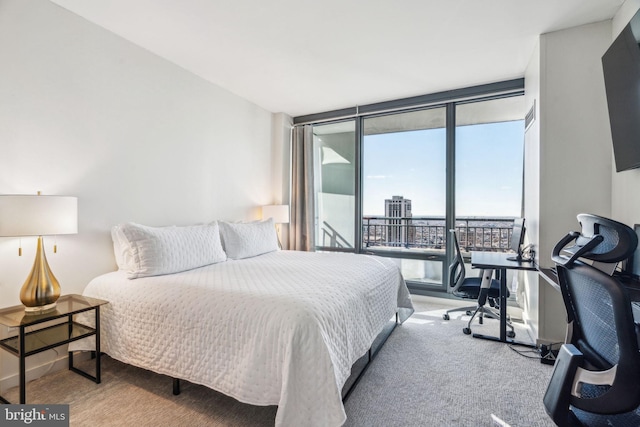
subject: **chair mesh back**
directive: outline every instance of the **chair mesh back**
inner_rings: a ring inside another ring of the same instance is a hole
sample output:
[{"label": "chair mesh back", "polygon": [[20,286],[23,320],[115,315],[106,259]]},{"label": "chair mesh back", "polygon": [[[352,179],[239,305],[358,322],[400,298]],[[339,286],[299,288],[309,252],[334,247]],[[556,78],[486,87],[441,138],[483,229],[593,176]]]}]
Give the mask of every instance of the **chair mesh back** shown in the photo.
[{"label": "chair mesh back", "polygon": [[604,238],[603,242],[595,247],[590,253],[597,254],[602,254],[610,252],[619,245],[619,233],[614,229],[605,225],[600,225],[598,228],[598,234],[602,235]]},{"label": "chair mesh back", "polygon": [[620,352],[612,299],[608,291],[597,281],[590,277],[578,274],[575,270],[567,270],[567,283],[576,324],[580,332],[580,337],[585,344],[607,362],[610,367],[617,364],[620,357]]},{"label": "chair mesh back", "polygon": [[595,235],[599,235],[603,237],[603,241],[580,256],[584,258],[605,263],[615,263],[626,259],[633,254],[638,244],[638,238],[634,230],[625,224],[606,218],[591,214],[582,213],[577,216],[578,221],[581,225],[581,238],[590,238]]},{"label": "chair mesh back", "polygon": [[640,355],[629,294],[617,279],[582,261],[586,259],[601,263],[616,263],[629,257],[637,247],[638,239],[633,229],[621,223],[591,214],[579,214],[578,219],[582,229],[580,233],[570,232],[557,243],[552,252],[552,259],[556,262],[559,283],[567,312],[568,321],[573,325],[570,343],[576,346],[584,359],[584,367],[589,370],[605,371],[615,366],[610,384],[585,384],[582,388],[583,396],[570,396],[571,407],[599,414],[615,414],[635,409],[640,401]]},{"label": "chair mesh back", "polygon": [[452,235],[455,249],[454,255],[454,259],[452,263],[449,267],[449,285],[452,291],[456,291],[463,283],[466,276],[466,272],[464,264],[464,260],[462,256],[456,234],[452,229],[451,231]]},{"label": "chair mesh back", "polygon": [[577,261],[569,266],[558,265],[557,269],[560,286],[567,311],[568,320],[573,323],[571,341],[583,354],[587,370],[604,371],[616,365],[615,375],[611,385],[586,385],[582,387],[583,398],[571,397],[571,405],[587,411],[604,414],[625,412],[637,407],[640,400],[640,355],[629,294],[622,284],[615,278],[583,262]]}]

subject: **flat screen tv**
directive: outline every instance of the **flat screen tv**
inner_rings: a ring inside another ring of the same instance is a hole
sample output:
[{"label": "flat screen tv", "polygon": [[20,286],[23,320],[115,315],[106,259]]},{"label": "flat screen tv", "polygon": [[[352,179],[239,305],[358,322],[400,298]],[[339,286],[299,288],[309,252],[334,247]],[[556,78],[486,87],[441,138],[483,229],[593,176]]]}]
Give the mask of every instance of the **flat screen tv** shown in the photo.
[{"label": "flat screen tv", "polygon": [[639,45],[640,37],[640,10],[635,15],[605,53],[602,58],[603,70],[616,168],[617,172],[640,167],[640,49]]}]

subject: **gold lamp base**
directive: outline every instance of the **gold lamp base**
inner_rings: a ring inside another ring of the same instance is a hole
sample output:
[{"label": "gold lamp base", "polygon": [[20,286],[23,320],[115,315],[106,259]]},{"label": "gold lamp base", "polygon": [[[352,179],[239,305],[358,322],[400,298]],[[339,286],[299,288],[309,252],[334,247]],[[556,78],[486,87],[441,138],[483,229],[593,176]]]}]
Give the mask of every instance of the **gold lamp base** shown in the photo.
[{"label": "gold lamp base", "polygon": [[30,313],[39,313],[54,309],[61,292],[61,289],[58,281],[53,274],[49,266],[45,255],[42,236],[38,237],[36,255],[34,263],[30,273],[23,285],[20,294],[20,299],[25,307],[25,312]]},{"label": "gold lamp base", "polygon": [[31,307],[25,306],[25,313],[28,314],[39,314],[46,313],[50,311],[54,311],[57,305],[57,302],[41,306],[33,307]]}]

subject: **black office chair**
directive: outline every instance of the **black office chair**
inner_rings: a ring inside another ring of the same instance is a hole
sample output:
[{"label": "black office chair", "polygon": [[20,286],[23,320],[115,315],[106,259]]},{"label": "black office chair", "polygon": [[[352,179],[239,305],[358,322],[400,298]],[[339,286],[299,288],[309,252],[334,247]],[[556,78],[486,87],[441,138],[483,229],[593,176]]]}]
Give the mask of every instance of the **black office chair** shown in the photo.
[{"label": "black office chair", "polygon": [[[443,317],[444,320],[450,320],[450,313],[458,311],[465,311],[467,315],[471,315],[467,327],[463,328],[464,334],[471,334],[471,324],[477,315],[480,324],[483,324],[484,317],[488,317],[496,319],[500,318],[498,301],[500,296],[500,282],[492,278],[493,274],[493,270],[479,270],[480,273],[478,277],[466,277],[466,270],[464,264],[464,260],[461,253],[455,230],[449,230],[452,234],[455,249],[454,260],[449,267],[449,286],[453,295],[463,299],[473,299],[477,301],[476,305],[467,307],[463,307],[447,310]],[[506,334],[511,338],[515,337],[515,333],[512,323],[507,320],[507,325],[510,329]],[[489,302],[489,307],[485,306]]]},{"label": "black office chair", "polygon": [[625,225],[615,221],[589,214],[579,214],[578,219],[582,227],[582,232],[571,232],[560,241],[553,250],[552,257],[557,267],[558,278],[567,314],[568,325],[566,342],[560,349],[543,401],[545,409],[558,426],[640,426],[640,353],[639,349],[640,329],[634,322],[631,302],[627,290],[619,281],[592,262],[614,264],[629,257],[636,249],[638,240],[634,231]]}]

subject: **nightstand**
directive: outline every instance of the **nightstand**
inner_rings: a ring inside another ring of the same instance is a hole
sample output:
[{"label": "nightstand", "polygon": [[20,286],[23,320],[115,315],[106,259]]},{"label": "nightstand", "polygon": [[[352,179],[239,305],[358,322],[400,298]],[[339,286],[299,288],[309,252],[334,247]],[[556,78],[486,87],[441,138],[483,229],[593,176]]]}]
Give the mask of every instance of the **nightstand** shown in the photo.
[{"label": "nightstand", "polygon": [[[69,351],[69,369],[99,384],[101,382],[100,375],[100,306],[109,303],[103,300],[72,294],[61,296],[57,301],[56,307],[50,311],[42,313],[25,313],[23,305],[0,309],[0,324],[18,330],[18,335],[0,340],[0,348],[19,358],[19,380],[20,404],[26,404],[26,368],[25,359],[29,356],[90,336],[95,336],[95,377],[73,366],[73,353]],[[95,328],[75,321],[73,317],[78,313],[94,311],[95,317]],[[0,395],[0,402],[11,403]],[[25,331],[30,326],[33,330]]]}]

